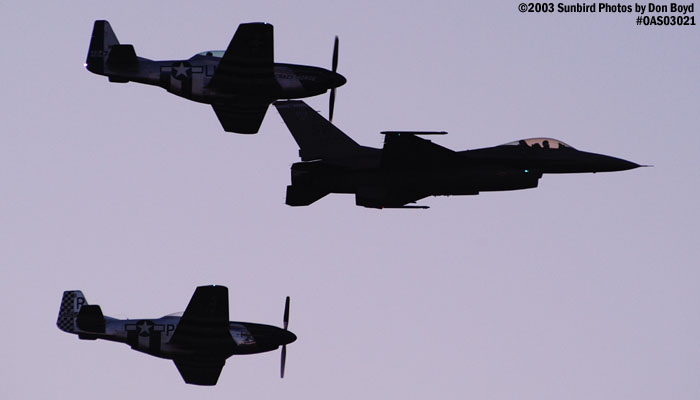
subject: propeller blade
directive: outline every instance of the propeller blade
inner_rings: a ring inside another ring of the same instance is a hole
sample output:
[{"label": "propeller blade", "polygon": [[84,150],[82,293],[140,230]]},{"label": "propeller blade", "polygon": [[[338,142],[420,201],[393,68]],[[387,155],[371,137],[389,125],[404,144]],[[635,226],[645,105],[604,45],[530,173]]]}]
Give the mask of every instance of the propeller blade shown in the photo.
[{"label": "propeller blade", "polygon": [[284,314],[283,318],[284,330],[287,330],[288,325],[289,321],[289,315],[290,297],[288,296],[286,297]]},{"label": "propeller blade", "polygon": [[332,88],[330,93],[329,106],[329,122],[332,122],[334,109],[335,95],[336,89],[334,88]]},{"label": "propeller blade", "polygon": [[[337,71],[338,62],[339,40],[338,36],[335,36],[333,53],[332,62],[332,73]],[[329,106],[329,121],[332,121],[333,117],[334,106],[335,98],[335,88],[332,88],[330,93]]]},{"label": "propeller blade", "polygon": [[286,361],[286,345],[283,345],[281,352],[281,358],[280,377],[283,378],[284,378],[285,367]]},{"label": "propeller blade", "polygon": [[336,73],[338,62],[338,54],[339,40],[338,36],[335,36],[334,46],[332,62],[332,71]]}]

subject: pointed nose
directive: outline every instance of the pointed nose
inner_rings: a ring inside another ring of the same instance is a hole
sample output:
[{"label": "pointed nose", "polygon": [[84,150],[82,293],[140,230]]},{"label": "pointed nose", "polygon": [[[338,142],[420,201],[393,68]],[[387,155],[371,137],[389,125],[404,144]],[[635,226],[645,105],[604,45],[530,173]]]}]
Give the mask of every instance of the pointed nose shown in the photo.
[{"label": "pointed nose", "polygon": [[342,75],[335,72],[331,72],[330,80],[330,84],[331,88],[335,88],[339,87],[343,85],[347,82],[346,78],[342,76]]},{"label": "pointed nose", "polygon": [[636,163],[629,161],[618,159],[618,169],[619,171],[633,169],[640,167],[640,165]]},{"label": "pointed nose", "polygon": [[576,151],[570,154],[567,154],[565,158],[558,160],[561,163],[552,163],[557,166],[548,172],[546,167],[544,172],[575,173],[590,172],[594,173],[599,172],[609,172],[629,170],[640,167],[637,163],[614,157],[601,154],[580,151]]},{"label": "pointed nose", "polygon": [[281,337],[282,342],[281,344],[285,345],[294,342],[297,338],[295,334],[290,331],[283,331],[283,333]]},{"label": "pointed nose", "polygon": [[640,165],[636,163],[622,159],[617,158],[608,156],[604,156],[597,160],[598,165],[597,167],[598,171],[605,172],[621,171],[633,169],[640,167]]}]

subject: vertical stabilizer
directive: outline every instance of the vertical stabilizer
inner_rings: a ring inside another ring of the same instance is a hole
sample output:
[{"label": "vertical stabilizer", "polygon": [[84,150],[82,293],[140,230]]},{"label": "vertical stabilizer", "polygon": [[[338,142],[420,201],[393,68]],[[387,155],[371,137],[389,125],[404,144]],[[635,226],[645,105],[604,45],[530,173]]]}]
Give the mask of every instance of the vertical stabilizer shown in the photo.
[{"label": "vertical stabilizer", "polygon": [[112,46],[119,45],[119,42],[108,21],[104,20],[97,20],[94,24],[86,62],[87,69],[92,72],[100,75],[104,74],[105,66],[105,62]]},{"label": "vertical stabilizer", "polygon": [[356,156],[362,147],[314,110],[302,101],[279,101],[274,104],[294,138],[300,148],[299,155],[303,161],[338,159],[349,158]]},{"label": "vertical stabilizer", "polygon": [[65,332],[74,333],[78,331],[77,324],[76,325],[77,316],[82,306],[88,304],[82,292],[78,290],[72,291],[64,291],[57,321],[57,325],[59,329]]}]

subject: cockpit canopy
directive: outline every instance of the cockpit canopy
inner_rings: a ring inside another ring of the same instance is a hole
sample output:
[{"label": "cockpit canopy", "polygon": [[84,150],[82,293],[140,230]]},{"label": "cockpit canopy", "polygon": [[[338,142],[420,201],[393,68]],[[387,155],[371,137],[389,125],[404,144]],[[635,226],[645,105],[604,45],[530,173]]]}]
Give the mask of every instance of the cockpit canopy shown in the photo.
[{"label": "cockpit canopy", "polygon": [[225,50],[208,50],[210,51],[206,51],[198,53],[194,56],[207,56],[211,57],[222,58],[225,52]]},{"label": "cockpit canopy", "polygon": [[565,148],[569,148],[573,149],[573,147],[565,143],[555,139],[549,138],[542,137],[536,138],[524,139],[507,143],[503,146],[527,146],[533,148],[558,149]]}]

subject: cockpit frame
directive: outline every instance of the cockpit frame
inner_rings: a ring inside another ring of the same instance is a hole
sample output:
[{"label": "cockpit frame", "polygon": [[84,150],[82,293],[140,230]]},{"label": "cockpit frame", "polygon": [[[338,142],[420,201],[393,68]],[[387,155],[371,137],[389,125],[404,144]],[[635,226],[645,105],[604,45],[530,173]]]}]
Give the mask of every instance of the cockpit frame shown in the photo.
[{"label": "cockpit frame", "polygon": [[523,139],[517,141],[509,142],[502,145],[505,146],[525,146],[533,148],[548,149],[574,149],[573,147],[559,140],[551,138],[545,137],[539,137],[535,138]]}]

